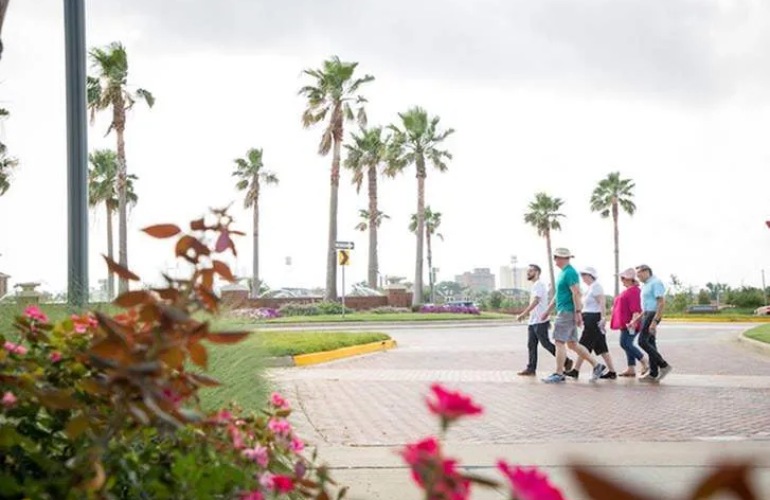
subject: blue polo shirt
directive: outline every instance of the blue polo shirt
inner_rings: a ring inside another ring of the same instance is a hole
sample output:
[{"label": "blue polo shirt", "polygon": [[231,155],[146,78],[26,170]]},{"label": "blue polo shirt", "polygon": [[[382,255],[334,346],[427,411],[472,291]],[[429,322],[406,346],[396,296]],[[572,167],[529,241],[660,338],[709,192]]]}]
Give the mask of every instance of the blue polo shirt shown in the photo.
[{"label": "blue polo shirt", "polygon": [[642,308],[644,312],[657,312],[657,299],[665,296],[665,287],[662,281],[655,276],[651,276],[642,286],[641,292],[642,304]]},{"label": "blue polo shirt", "polygon": [[562,312],[575,312],[573,297],[570,288],[574,285],[579,284],[579,275],[573,266],[569,264],[563,268],[556,283],[556,299],[555,303],[557,313]]}]

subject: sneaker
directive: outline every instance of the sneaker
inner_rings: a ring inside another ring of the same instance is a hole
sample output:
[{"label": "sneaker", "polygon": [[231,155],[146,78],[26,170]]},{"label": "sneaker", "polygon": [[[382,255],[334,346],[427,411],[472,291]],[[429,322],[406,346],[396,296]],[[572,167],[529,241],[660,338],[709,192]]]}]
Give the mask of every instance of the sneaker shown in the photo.
[{"label": "sneaker", "polygon": [[565,367],[565,372],[571,372],[574,365],[574,364],[573,360],[569,358],[566,358],[565,364],[564,369]]},{"label": "sneaker", "polygon": [[537,373],[533,370],[526,369],[517,373],[517,375],[522,376],[535,376],[536,374]]},{"label": "sneaker", "polygon": [[575,369],[572,369],[564,373],[565,376],[572,378],[576,380],[577,380],[579,376],[579,372]]},{"label": "sneaker", "polygon": [[605,365],[601,363],[597,363],[593,370],[592,376],[591,376],[590,380],[595,380],[599,378],[606,373],[607,369]]},{"label": "sneaker", "polygon": [[664,379],[672,370],[671,364],[667,366],[659,369],[659,375],[657,379],[660,381]]},{"label": "sneaker", "polygon": [[554,373],[549,376],[541,380],[545,383],[554,384],[559,383],[563,383],[565,380],[565,376],[561,374],[555,373]]},{"label": "sneaker", "polygon": [[615,379],[618,377],[617,376],[616,372],[612,371],[608,371],[608,372],[600,376],[601,379]]},{"label": "sneaker", "polygon": [[648,373],[642,377],[638,378],[640,382],[651,383],[658,383],[658,378],[653,376]]}]

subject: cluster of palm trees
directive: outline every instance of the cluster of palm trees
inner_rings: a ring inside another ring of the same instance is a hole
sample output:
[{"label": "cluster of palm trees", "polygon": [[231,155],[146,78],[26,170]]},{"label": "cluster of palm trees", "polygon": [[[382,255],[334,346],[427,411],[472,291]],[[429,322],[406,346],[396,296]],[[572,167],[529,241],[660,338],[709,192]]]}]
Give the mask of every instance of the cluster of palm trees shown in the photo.
[{"label": "cluster of palm trees", "polygon": [[[8,154],[7,147],[3,142],[0,142],[0,196],[6,193],[10,186],[10,182],[12,170],[18,165],[18,160]],[[3,108],[0,108],[0,120],[5,120],[10,115],[9,111]]]},{"label": "cluster of palm trees", "polygon": [[327,248],[326,300],[336,300],[336,260],[337,220],[342,149],[346,122],[356,122],[361,130],[351,135],[352,142],[345,145],[347,155],[343,165],[353,172],[353,182],[359,191],[366,177],[369,202],[367,209],[359,213],[368,217],[365,224],[356,226],[369,231],[369,258],[367,280],[370,288],[376,288],[378,271],[377,230],[385,215],[378,209],[377,180],[381,173],[394,177],[411,165],[415,165],[417,181],[417,211],[415,215],[416,253],[413,303],[422,302],[424,248],[426,233],[425,181],[429,164],[442,173],[447,170],[446,160],[452,159],[451,154],[439,146],[452,133],[453,129],[440,130],[440,117],[430,116],[424,108],[414,107],[400,114],[398,122],[387,127],[367,127],[367,117],[364,105],[368,100],[358,92],[362,86],[374,80],[374,76],[355,77],[357,62],[343,62],[336,56],[323,62],[321,69],[304,69],[304,74],[312,79],[311,84],[301,87],[299,94],[307,98],[307,106],[301,118],[305,128],[322,123],[323,129],[318,151],[323,157],[331,153],[329,224]]},{"label": "cluster of palm trees", "polygon": [[[605,178],[599,181],[592,193],[590,200],[591,211],[599,213],[602,218],[612,217],[614,242],[614,261],[615,275],[619,274],[619,236],[618,221],[621,210],[632,216],[636,209],[633,199],[633,189],[635,185],[631,179],[621,178],[620,172],[612,172]],[[551,291],[555,290],[555,281],[552,257],[552,246],[551,239],[552,231],[557,231],[561,229],[561,220],[565,215],[560,211],[564,201],[557,197],[551,197],[546,192],[535,193],[535,198],[528,206],[528,211],[524,216],[524,221],[534,227],[540,236],[544,237],[546,241],[551,285]],[[616,297],[619,292],[619,280],[615,280],[614,292]]]}]

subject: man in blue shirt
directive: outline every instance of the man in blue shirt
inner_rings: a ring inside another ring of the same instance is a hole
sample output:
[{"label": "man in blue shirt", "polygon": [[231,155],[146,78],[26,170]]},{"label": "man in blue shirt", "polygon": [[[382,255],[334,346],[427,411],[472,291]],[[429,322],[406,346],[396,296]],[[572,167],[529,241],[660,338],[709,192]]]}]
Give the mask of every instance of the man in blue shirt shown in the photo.
[{"label": "man in blue shirt", "polygon": [[547,383],[560,383],[565,381],[564,369],[566,358],[566,346],[576,353],[578,357],[590,363],[594,370],[591,380],[595,380],[603,375],[608,370],[605,365],[597,361],[584,346],[578,343],[577,329],[582,326],[582,305],[579,274],[570,263],[572,255],[567,248],[555,248],[553,257],[556,265],[562,270],[556,283],[556,292],[547,309],[540,319],[546,321],[555,307],[557,315],[554,324],[553,336],[556,347],[556,370],[552,375],[542,380]]},{"label": "man in blue shirt", "polygon": [[636,313],[629,324],[629,328],[635,326],[637,322],[641,320],[641,331],[639,335],[639,345],[649,356],[650,371],[639,379],[644,382],[658,382],[670,373],[672,368],[657,350],[656,335],[658,323],[661,321],[663,309],[665,304],[665,287],[661,280],[654,275],[650,267],[646,265],[641,265],[636,267],[637,278],[643,283],[641,294],[642,304],[642,313]]}]

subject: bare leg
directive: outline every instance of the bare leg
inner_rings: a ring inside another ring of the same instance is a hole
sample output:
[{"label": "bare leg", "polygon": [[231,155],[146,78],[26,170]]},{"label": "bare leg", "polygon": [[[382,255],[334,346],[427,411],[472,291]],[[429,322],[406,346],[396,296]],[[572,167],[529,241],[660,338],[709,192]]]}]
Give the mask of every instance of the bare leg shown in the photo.
[{"label": "bare leg", "polygon": [[609,352],[605,353],[601,355],[607,367],[610,372],[615,372],[614,364],[613,364],[611,356]]},{"label": "bare leg", "polygon": [[565,343],[560,341],[555,341],[556,351],[556,373],[560,374],[564,374],[564,366],[566,358],[566,352]]},{"label": "bare leg", "polygon": [[593,357],[587,349],[581,344],[575,341],[570,341],[568,344],[569,348],[577,354],[578,358],[577,363],[583,360],[587,361],[592,367],[595,367],[597,362],[595,361]]}]

